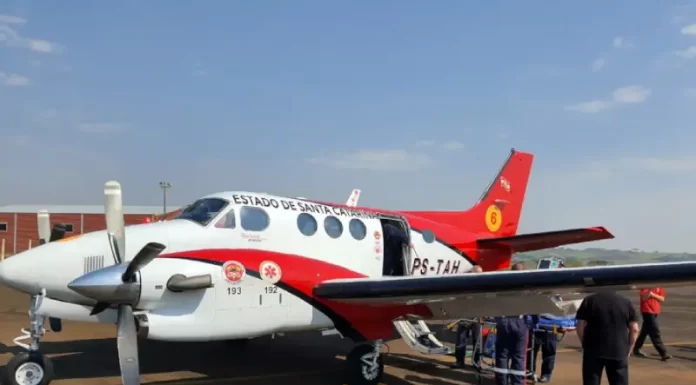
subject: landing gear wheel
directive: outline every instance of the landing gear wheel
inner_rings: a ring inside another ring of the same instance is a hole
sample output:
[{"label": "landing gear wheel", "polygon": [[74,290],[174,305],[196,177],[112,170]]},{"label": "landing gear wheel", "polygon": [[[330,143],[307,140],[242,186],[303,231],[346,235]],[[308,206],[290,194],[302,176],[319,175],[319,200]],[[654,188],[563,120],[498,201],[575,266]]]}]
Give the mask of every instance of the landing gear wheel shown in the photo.
[{"label": "landing gear wheel", "polygon": [[6,384],[11,385],[48,385],[51,381],[53,377],[53,367],[51,361],[38,352],[21,352],[10,360],[6,367]]},{"label": "landing gear wheel", "polygon": [[347,357],[348,373],[349,385],[378,385],[381,381],[384,369],[384,365],[381,360],[380,354],[378,349],[371,345],[358,345],[351,351]]}]

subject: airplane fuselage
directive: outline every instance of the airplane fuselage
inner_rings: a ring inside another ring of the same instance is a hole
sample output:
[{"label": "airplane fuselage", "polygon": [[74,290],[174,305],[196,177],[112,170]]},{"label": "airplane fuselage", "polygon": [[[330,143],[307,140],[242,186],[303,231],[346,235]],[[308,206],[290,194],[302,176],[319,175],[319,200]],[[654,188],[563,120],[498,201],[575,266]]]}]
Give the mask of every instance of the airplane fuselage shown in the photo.
[{"label": "airplane fuselage", "polygon": [[[141,290],[136,308],[145,312],[141,316],[148,338],[168,340],[204,340],[246,338],[281,332],[335,328],[355,339],[385,338],[392,335],[391,319],[404,313],[403,306],[378,308],[341,304],[329,304],[313,297],[312,290],[317,284],[330,279],[370,277],[382,277],[385,260],[384,220],[406,228],[414,248],[403,247],[403,274],[420,276],[464,274],[472,268],[473,262],[466,254],[476,250],[459,250],[433,235],[448,230],[447,226],[421,218],[371,210],[247,192],[231,192],[206,196],[193,205],[217,207],[215,211],[188,218],[126,227],[126,260],[130,260],[146,243],[155,241],[166,245],[165,252],[140,271]],[[116,313],[113,308],[98,316],[85,316],[96,302],[68,288],[67,283],[77,277],[115,264],[105,231],[98,231],[47,244],[23,253],[13,265],[9,259],[1,266],[14,287],[34,294],[45,288],[47,297],[44,315],[72,319],[101,321],[115,319]],[[176,274],[191,276],[210,274],[213,288],[175,293],[167,290],[167,282]],[[51,300],[83,305],[73,309],[81,315],[55,314],[54,308],[61,306]],[[410,313],[428,316],[428,309],[415,307]],[[240,270],[231,278],[229,269]],[[419,222],[420,228],[411,227],[411,222]],[[38,267],[24,270],[20,265]]]}]

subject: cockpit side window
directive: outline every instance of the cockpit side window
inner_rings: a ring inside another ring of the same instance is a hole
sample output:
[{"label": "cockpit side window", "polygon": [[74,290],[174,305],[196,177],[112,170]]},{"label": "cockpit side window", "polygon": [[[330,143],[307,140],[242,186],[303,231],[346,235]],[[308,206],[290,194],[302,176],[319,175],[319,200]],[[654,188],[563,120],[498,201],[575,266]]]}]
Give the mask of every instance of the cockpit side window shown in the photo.
[{"label": "cockpit side window", "polygon": [[227,213],[216,222],[215,226],[216,228],[235,229],[236,227],[236,222],[235,211],[234,209],[230,209]]},{"label": "cockpit side window", "polygon": [[230,204],[227,200],[219,198],[204,198],[198,200],[186,208],[177,216],[173,219],[186,219],[197,223],[202,226],[206,226],[221,212]]}]

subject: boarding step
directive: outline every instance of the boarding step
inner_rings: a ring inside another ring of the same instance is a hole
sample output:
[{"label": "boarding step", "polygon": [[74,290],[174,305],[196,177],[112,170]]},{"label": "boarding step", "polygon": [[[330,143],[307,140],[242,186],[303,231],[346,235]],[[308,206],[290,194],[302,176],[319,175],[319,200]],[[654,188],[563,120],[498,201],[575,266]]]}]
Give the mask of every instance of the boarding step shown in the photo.
[{"label": "boarding step", "polygon": [[439,354],[444,355],[451,354],[453,349],[441,343],[423,320],[409,321],[411,320],[396,320],[394,323],[395,328],[409,347],[413,350],[423,354]]}]

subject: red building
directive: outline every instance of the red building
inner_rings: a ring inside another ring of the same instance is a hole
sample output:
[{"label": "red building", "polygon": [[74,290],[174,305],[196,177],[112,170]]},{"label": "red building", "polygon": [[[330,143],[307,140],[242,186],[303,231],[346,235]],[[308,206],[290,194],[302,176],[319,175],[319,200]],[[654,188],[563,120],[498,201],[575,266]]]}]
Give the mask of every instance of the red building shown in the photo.
[{"label": "red building", "polygon": [[[105,229],[106,225],[103,206],[97,205],[93,206],[33,205],[10,205],[0,207],[0,248],[4,240],[5,248],[5,255],[11,255],[27,250],[30,246],[35,248],[39,243],[38,234],[37,213],[41,210],[47,210],[50,215],[51,229],[55,224],[62,223],[67,227],[66,237]],[[162,216],[162,208],[158,206],[123,206],[126,225],[139,224],[144,222],[147,217],[158,221]],[[172,219],[173,213],[169,213],[166,219]],[[178,214],[178,207],[174,207],[175,211]]]}]

